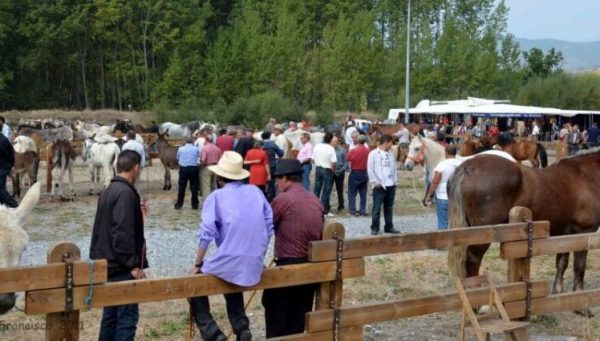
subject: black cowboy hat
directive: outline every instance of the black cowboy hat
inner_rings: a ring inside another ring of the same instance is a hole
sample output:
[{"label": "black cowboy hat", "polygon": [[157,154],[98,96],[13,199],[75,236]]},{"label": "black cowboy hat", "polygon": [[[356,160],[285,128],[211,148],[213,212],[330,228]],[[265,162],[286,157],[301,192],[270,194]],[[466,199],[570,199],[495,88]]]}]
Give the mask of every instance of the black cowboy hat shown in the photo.
[{"label": "black cowboy hat", "polygon": [[279,176],[293,174],[298,174],[303,172],[300,162],[296,159],[281,159],[277,161],[274,176]]}]

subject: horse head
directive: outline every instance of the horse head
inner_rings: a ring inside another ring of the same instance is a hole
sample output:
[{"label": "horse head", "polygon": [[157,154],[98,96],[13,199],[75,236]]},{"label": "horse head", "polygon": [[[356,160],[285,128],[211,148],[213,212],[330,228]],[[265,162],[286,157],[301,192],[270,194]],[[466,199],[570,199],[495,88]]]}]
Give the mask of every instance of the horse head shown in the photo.
[{"label": "horse head", "polygon": [[[22,227],[23,222],[30,214],[33,208],[39,200],[41,183],[38,182],[30,188],[17,209],[13,210],[1,205],[0,206],[0,243],[2,246],[0,249],[0,268],[11,267],[15,267],[19,265],[21,256],[29,240],[28,234]],[[0,295],[0,315],[8,312],[15,304],[15,293],[4,293]]]},{"label": "horse head", "polygon": [[408,147],[408,152],[404,164],[404,168],[411,172],[415,165],[424,165],[425,155],[425,145],[423,139],[419,134],[413,135],[411,133],[411,141]]}]

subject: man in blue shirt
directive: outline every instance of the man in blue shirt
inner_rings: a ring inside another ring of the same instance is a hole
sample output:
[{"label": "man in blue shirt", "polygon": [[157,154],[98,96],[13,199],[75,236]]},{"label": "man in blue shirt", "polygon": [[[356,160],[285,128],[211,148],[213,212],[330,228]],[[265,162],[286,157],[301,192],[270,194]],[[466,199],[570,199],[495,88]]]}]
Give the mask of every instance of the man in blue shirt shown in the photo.
[{"label": "man in blue shirt", "polygon": [[597,146],[598,144],[598,139],[600,136],[600,130],[598,127],[597,123],[593,123],[591,127],[587,130],[587,144],[588,148],[593,148]]},{"label": "man in blue shirt", "polygon": [[[261,137],[264,142],[263,150],[268,154],[270,170],[270,174],[274,174],[277,160],[283,157],[284,153],[282,149],[273,141],[271,139],[271,132],[265,131],[261,135]],[[270,180],[268,181],[267,198],[270,203],[272,201],[276,194],[274,177],[272,175]]]},{"label": "man in blue shirt", "polygon": [[190,185],[192,209],[197,210],[199,206],[198,194],[199,184],[199,167],[200,153],[198,148],[192,143],[194,142],[192,137],[187,137],[185,145],[180,147],[177,152],[177,158],[179,166],[179,171],[178,190],[177,201],[175,205],[175,209],[178,210],[182,207],[184,199],[187,182],[189,181]]}]

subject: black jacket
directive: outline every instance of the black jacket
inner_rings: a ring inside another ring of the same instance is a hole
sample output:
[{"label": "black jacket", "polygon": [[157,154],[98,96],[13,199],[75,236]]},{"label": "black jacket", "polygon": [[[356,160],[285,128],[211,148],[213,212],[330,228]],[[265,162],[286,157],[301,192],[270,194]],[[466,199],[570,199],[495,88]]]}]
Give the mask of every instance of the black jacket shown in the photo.
[{"label": "black jacket", "polygon": [[133,186],[124,178],[116,176],[108,187],[104,190],[99,198],[90,247],[90,259],[107,259],[108,265],[108,277],[130,272],[135,267],[147,268],[148,264],[146,256],[143,221],[139,195]]},{"label": "black jacket", "polygon": [[[11,143],[5,136],[0,133],[0,168],[9,169],[13,167],[15,162],[14,155],[14,149]],[[0,125],[0,129],[1,127],[3,125]]]}]

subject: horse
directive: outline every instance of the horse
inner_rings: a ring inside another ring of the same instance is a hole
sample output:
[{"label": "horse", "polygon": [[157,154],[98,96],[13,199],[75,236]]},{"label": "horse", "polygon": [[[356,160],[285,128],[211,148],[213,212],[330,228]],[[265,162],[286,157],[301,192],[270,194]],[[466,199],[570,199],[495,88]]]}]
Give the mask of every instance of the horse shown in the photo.
[{"label": "horse", "polygon": [[129,130],[133,130],[134,129],[134,125],[128,120],[123,120],[117,119],[116,122],[113,127],[113,133],[119,132],[123,134],[126,134]]},{"label": "horse", "polygon": [[169,136],[180,138],[191,137],[195,131],[200,129],[200,124],[197,120],[192,122],[182,124],[178,124],[170,122],[161,123],[159,127],[159,132],[164,134],[168,131]]},{"label": "horse", "polygon": [[[28,234],[23,228],[23,224],[26,218],[30,216],[31,212],[39,200],[41,183],[35,183],[28,191],[17,209],[10,209],[4,205],[0,205],[0,246],[0,268],[17,267],[19,264],[21,256],[29,240]],[[16,299],[14,293],[4,293],[0,295],[0,315],[7,313],[15,304]]]},{"label": "horse", "polygon": [[[71,145],[70,141],[59,139],[51,145],[52,164],[53,178],[57,180],[52,189],[51,196],[54,197],[59,190],[62,198],[64,198],[64,177],[66,173],[68,173],[70,196],[74,196],[73,183],[73,172],[72,168],[76,155]],[[59,173],[56,176],[55,173]]]},{"label": "horse", "polygon": [[[546,220],[550,222],[550,236],[595,232],[600,224],[600,177],[600,148],[595,148],[591,152],[563,159],[546,168],[541,169],[526,167],[499,157],[490,155],[478,156],[464,162],[456,170],[448,185],[449,205],[449,224],[450,228],[507,223],[510,209],[515,206],[522,206],[531,209],[533,220]],[[489,247],[488,244],[465,247],[454,247],[449,250],[448,263],[451,272],[460,277],[469,277],[478,275],[483,256]],[[574,252],[574,290],[583,290],[587,251]],[[563,276],[568,265],[569,257],[568,252],[556,255],[556,272],[552,292],[556,293],[564,291]]]},{"label": "horse", "polygon": [[475,140],[470,134],[466,134],[463,140],[458,146],[458,153],[462,156],[467,156],[474,155],[477,148],[481,146],[482,144],[479,140]]},{"label": "horse", "polygon": [[12,144],[15,151],[15,153],[24,153],[27,151],[32,151],[37,152],[37,147],[34,141],[31,137],[25,136],[16,136],[13,140]]},{"label": "horse", "polygon": [[15,156],[14,171],[10,173],[13,185],[13,197],[19,197],[21,193],[20,188],[20,181],[21,175],[27,174],[31,185],[37,182],[37,177],[39,166],[40,159],[38,155],[35,151],[28,150],[23,153],[17,152],[13,155]]},{"label": "horse", "polygon": [[437,142],[427,138],[422,137],[420,134],[415,135],[411,135],[411,141],[408,148],[408,153],[403,168],[411,172],[415,165],[420,165],[425,167],[430,177],[433,176],[433,171],[434,169],[440,161],[445,160],[445,148]]},{"label": "horse", "polygon": [[[88,162],[91,179],[91,187],[88,195],[92,195],[96,189],[96,183],[100,182],[99,170],[104,169],[104,176],[103,189],[107,187],[110,183],[111,177],[111,169],[114,173],[114,164],[116,161],[120,152],[119,146],[114,142],[109,141],[105,142],[96,142],[91,139],[86,139],[82,157],[87,164]],[[97,192],[99,195],[100,191]]]},{"label": "horse", "polygon": [[59,128],[43,129],[35,129],[27,127],[20,127],[17,131],[17,135],[23,136],[27,136],[31,137],[34,135],[38,136],[44,141],[53,143],[59,140],[73,141],[73,131],[71,127],[67,126],[64,126]]},{"label": "horse", "polygon": [[170,190],[172,186],[171,181],[171,177],[170,170],[179,168],[177,157],[177,153],[178,147],[169,145],[168,141],[166,140],[166,136],[168,136],[169,130],[164,133],[157,134],[156,146],[159,153],[159,158],[164,167],[165,171],[164,176],[164,183],[163,190]]},{"label": "horse", "polygon": [[[504,150],[513,156],[517,161],[521,161],[528,160],[534,168],[545,167],[548,165],[548,160],[547,153],[543,145],[537,142],[530,140],[523,139],[515,142],[505,147]],[[495,136],[489,140],[492,146],[498,143],[498,136]]]}]

